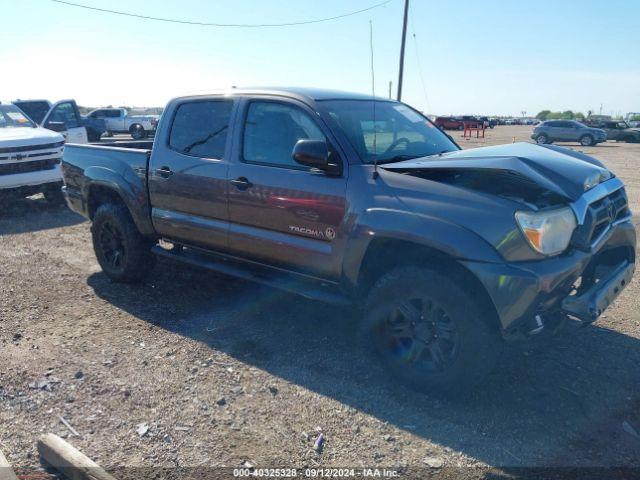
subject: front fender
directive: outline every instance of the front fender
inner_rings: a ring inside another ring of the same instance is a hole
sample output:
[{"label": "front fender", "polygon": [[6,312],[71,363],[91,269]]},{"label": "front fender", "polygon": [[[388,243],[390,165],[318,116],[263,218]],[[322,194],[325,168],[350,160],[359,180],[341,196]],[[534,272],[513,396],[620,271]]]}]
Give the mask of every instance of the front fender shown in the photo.
[{"label": "front fender", "polygon": [[459,225],[434,217],[418,213],[384,208],[373,208],[364,212],[351,234],[346,249],[345,259],[343,265],[343,274],[348,283],[352,286],[357,285],[359,275],[365,255],[372,241],[382,238],[409,242],[435,250],[455,259],[478,262],[499,263],[503,261],[494,247],[475,233]]}]

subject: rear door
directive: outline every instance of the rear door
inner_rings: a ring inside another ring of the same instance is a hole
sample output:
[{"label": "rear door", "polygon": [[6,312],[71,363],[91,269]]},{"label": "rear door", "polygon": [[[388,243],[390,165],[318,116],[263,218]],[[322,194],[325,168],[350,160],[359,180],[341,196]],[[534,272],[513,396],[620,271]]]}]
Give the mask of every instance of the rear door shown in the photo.
[{"label": "rear door", "polygon": [[124,112],[120,109],[105,109],[105,118],[107,125],[107,129],[112,132],[119,132],[124,130]]},{"label": "rear door", "polygon": [[44,118],[42,125],[44,127],[59,132],[64,136],[67,143],[88,143],[87,130],[83,123],[77,104],[74,100],[63,100],[54,104]]},{"label": "rear door", "polygon": [[227,243],[228,217],[227,198],[227,176],[229,152],[228,138],[235,101],[227,97],[188,99],[173,106],[166,113],[169,124],[164,126],[154,146],[149,169],[149,190],[152,207],[152,220],[156,231],[164,237],[190,244],[216,250],[226,249]]},{"label": "rear door", "polygon": [[257,97],[243,100],[241,114],[242,131],[237,135],[233,161],[229,171],[229,214],[230,218],[229,248],[241,255],[265,263],[328,278],[339,275],[341,262],[338,245],[342,240],[341,231],[346,209],[346,167],[344,175],[331,177],[320,171],[305,167],[293,161],[292,150],[299,139],[325,140],[331,145],[337,145],[330,133],[317,114],[306,105],[290,99]]},{"label": "rear door", "polygon": [[562,126],[563,136],[564,136],[563,140],[568,141],[578,141],[581,134],[579,126],[577,122],[569,121],[562,121]]}]

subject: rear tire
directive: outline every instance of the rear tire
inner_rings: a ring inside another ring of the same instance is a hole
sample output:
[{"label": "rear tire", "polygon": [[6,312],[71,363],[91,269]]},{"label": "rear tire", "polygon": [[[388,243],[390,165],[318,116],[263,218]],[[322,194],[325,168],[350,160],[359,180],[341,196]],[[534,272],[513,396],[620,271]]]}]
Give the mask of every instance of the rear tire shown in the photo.
[{"label": "rear tire", "polygon": [[146,138],[148,134],[147,133],[143,126],[139,124],[135,124],[130,127],[129,131],[131,135],[131,137],[135,140],[142,140]]},{"label": "rear tire", "polygon": [[117,282],[131,283],[141,281],[152,269],[155,264],[155,256],[150,252],[153,242],[140,234],[125,206],[110,203],[99,206],[94,216],[91,230],[95,254],[100,265],[107,276]]},{"label": "rear tire", "polygon": [[540,145],[548,144],[550,143],[548,138],[547,135],[543,134],[541,134],[537,136],[536,141],[537,144],[542,144]]},{"label": "rear tire", "polygon": [[595,144],[594,139],[591,135],[587,134],[587,135],[582,136],[579,141],[582,146],[594,146]]},{"label": "rear tire", "polygon": [[419,391],[446,395],[463,393],[478,385],[494,367],[501,352],[503,343],[492,320],[489,309],[448,277],[431,270],[412,267],[405,267],[396,269],[380,278],[371,289],[366,302],[365,315],[360,334],[363,346],[373,346],[373,350],[393,377]]}]

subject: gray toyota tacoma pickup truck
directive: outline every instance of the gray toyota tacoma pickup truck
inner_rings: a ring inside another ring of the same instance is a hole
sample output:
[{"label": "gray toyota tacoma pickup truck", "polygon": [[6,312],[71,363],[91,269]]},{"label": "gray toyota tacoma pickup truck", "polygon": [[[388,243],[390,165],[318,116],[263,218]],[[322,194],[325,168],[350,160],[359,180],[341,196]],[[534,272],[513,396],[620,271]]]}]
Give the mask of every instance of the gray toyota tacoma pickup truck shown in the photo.
[{"label": "gray toyota tacoma pickup truck", "polygon": [[115,281],[130,282],[143,279],[158,256],[278,287],[316,300],[355,306],[362,314],[359,340],[376,352],[395,377],[427,391],[454,392],[474,386],[496,365],[502,343],[555,328],[568,318],[588,324],[594,322],[630,281],[634,272],[636,236],[623,183],[597,160],[581,153],[555,146],[520,143],[462,151],[453,140],[417,111],[402,103],[355,94],[311,89],[234,89],[224,94],[173,99],[166,107],[154,141],[103,146],[67,145],[63,156],[64,193],[71,209],[91,219],[94,250],[105,274]]}]

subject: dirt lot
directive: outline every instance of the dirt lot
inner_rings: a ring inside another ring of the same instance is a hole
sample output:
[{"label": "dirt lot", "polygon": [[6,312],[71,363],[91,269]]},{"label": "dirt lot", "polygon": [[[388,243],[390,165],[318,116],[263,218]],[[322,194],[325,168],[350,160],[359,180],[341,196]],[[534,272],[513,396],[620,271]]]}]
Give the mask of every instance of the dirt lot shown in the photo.
[{"label": "dirt lot", "polygon": [[[0,426],[0,448],[16,467],[39,468],[35,444],[37,436],[48,431],[61,435],[104,466],[242,466],[245,461],[260,467],[314,466],[459,467],[498,466],[506,471],[519,466],[640,466],[640,439],[622,429],[624,421],[640,432],[640,342],[639,283],[637,278],[594,327],[569,330],[549,342],[549,348],[511,347],[505,354],[503,365],[471,398],[447,402],[412,392],[384,380],[378,367],[367,363],[350,345],[350,312],[250,284],[161,262],[149,282],[138,287],[113,284],[100,272],[92,252],[88,223],[65,209],[51,209],[36,197],[0,208]],[[597,155],[626,182],[633,209],[640,212],[640,145],[609,143],[591,148],[572,146]],[[529,127],[496,127],[485,140],[461,140],[464,147],[529,139]],[[328,440],[322,453],[315,452],[312,445],[320,430]],[[66,419],[81,436],[73,436],[58,418]]]}]

